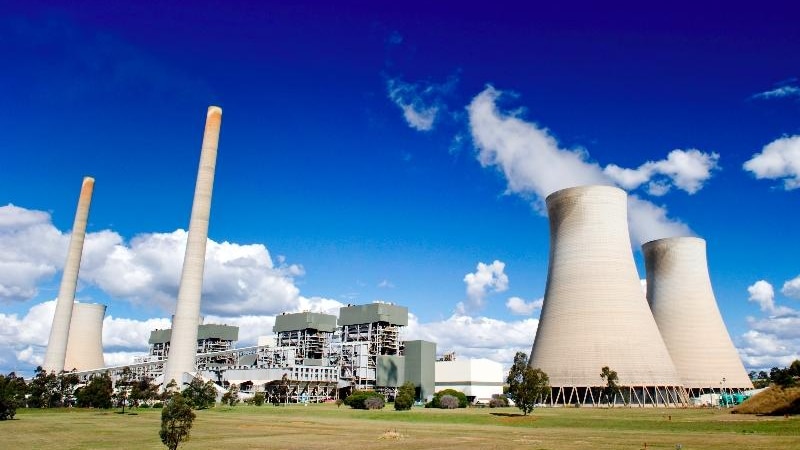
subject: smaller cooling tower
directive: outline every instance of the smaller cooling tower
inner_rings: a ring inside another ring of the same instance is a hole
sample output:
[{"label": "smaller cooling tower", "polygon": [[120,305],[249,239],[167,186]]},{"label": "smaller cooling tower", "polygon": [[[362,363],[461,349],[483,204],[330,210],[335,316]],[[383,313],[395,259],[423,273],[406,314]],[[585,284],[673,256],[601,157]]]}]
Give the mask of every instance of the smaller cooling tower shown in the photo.
[{"label": "smaller cooling tower", "polygon": [[746,373],[740,358],[730,338],[718,308],[710,281],[706,256],[706,243],[703,239],[691,237],[679,237],[655,240],[642,245],[647,275],[647,296],[652,312],[668,350],[686,389],[695,394],[704,390],[725,389],[752,389],[752,384]]},{"label": "smaller cooling tower", "polygon": [[70,371],[75,368],[79,371],[95,369],[105,367],[103,352],[102,337],[103,321],[106,309],[106,305],[99,304],[75,303],[73,308],[66,351],[65,370]]},{"label": "smaller cooling tower", "polygon": [[550,227],[550,252],[547,283],[541,315],[530,359],[530,366],[540,368],[548,374],[552,391],[551,403],[572,403],[597,404],[604,381],[600,377],[601,369],[606,366],[618,373],[619,384],[627,388],[625,400],[638,405],[672,405],[686,402],[678,374],[660,335],[641,288],[633,257],[627,223],[627,195],[623,190],[608,186],[583,186],[559,190],[546,198]]}]

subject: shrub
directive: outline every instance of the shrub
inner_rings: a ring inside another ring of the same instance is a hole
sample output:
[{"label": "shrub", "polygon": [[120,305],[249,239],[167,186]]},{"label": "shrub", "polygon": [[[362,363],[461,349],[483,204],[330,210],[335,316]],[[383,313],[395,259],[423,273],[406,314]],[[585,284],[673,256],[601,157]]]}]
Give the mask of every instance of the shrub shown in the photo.
[{"label": "shrub", "polygon": [[371,410],[376,409],[381,409],[385,406],[385,402],[383,397],[371,397],[364,400],[365,409]]},{"label": "shrub", "polygon": [[491,408],[502,407],[508,407],[509,405],[508,399],[503,395],[494,394],[492,398],[489,403],[489,407]]},{"label": "shrub", "polygon": [[163,403],[159,402],[157,402],[152,405],[152,408],[163,408]]},{"label": "shrub", "polygon": [[426,408],[441,408],[440,400],[442,396],[449,395],[454,397],[458,399],[458,408],[466,408],[469,402],[468,401],[465,394],[459,391],[452,389],[446,389],[439,392],[435,393],[433,398],[430,402],[425,405]]},{"label": "shrub", "polygon": [[262,406],[265,402],[266,398],[263,392],[256,392],[253,397],[252,399],[252,403],[256,406]]},{"label": "shrub", "polygon": [[443,395],[440,399],[440,409],[455,409],[459,407],[459,400],[455,397],[451,395]]},{"label": "shrub", "polygon": [[411,409],[415,399],[415,386],[410,382],[406,382],[399,388],[398,393],[395,399],[394,404],[394,408],[399,411]]},{"label": "shrub", "polygon": [[150,408],[150,405],[146,403],[144,403],[139,405],[139,408]]},{"label": "shrub", "polygon": [[367,409],[365,403],[367,399],[375,397],[380,398],[381,401],[385,401],[383,395],[373,391],[355,391],[344,400],[344,404],[354,409]]}]

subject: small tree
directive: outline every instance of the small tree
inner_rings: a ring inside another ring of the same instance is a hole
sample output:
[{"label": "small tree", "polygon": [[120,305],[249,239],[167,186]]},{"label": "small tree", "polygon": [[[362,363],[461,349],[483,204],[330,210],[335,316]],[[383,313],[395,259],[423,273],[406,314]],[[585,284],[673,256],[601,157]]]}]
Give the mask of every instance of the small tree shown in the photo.
[{"label": "small tree", "polygon": [[87,385],[81,388],[76,391],[76,397],[77,405],[81,407],[91,407],[109,409],[112,405],[112,393],[113,391],[111,377],[106,373],[93,376]]},{"label": "small tree", "polygon": [[411,382],[406,382],[398,389],[398,393],[394,401],[394,408],[399,411],[411,409],[415,399],[415,392],[416,392],[414,384]]},{"label": "small tree", "polygon": [[256,406],[262,406],[265,402],[265,396],[263,392],[256,392],[252,398],[252,404]]},{"label": "small tree", "polygon": [[616,371],[612,370],[607,366],[604,366],[601,370],[600,377],[606,382],[606,386],[603,389],[602,394],[607,404],[613,405],[616,401],[616,397],[620,392],[620,388],[618,384],[619,379]]},{"label": "small tree", "polygon": [[191,407],[195,409],[206,409],[214,406],[216,402],[216,391],[215,384],[210,380],[204,383],[201,378],[195,377],[182,393],[184,398]]},{"label": "small tree", "polygon": [[0,375],[0,420],[9,420],[14,418],[17,408],[24,405],[24,401],[27,389],[27,387],[22,377],[18,377],[12,372],[7,376]]},{"label": "small tree", "polygon": [[181,442],[187,439],[194,420],[196,416],[191,407],[180,393],[173,393],[171,398],[163,408],[161,416],[161,428],[159,433],[161,440],[169,450],[175,450]]},{"label": "small tree", "polygon": [[223,396],[222,395],[221,401],[223,405],[228,405],[232,407],[239,403],[240,399],[239,398],[239,388],[235,383],[231,383],[229,388]]},{"label": "small tree", "polygon": [[526,415],[533,411],[537,400],[547,395],[550,391],[549,378],[545,372],[538,368],[534,368],[530,367],[527,355],[523,352],[517,352],[507,378],[508,387],[508,396],[513,399],[517,407]]}]

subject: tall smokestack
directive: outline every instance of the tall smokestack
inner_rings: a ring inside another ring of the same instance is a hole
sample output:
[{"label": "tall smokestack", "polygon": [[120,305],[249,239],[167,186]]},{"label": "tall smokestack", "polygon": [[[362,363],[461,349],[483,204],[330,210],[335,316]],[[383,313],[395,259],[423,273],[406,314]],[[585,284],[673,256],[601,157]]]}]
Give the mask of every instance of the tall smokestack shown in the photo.
[{"label": "tall smokestack", "polygon": [[685,387],[695,395],[706,391],[720,389],[751,389],[752,385],[739,356],[731,340],[718,308],[712,288],[707,264],[705,239],[691,237],[677,237],[651,241],[642,245],[647,275],[647,297],[654,317],[669,352]]},{"label": "tall smokestack", "polygon": [[646,301],[634,263],[627,223],[627,197],[625,191],[609,186],[582,186],[557,191],[546,198],[550,225],[550,251],[547,283],[541,315],[530,359],[530,366],[540,368],[548,374],[552,391],[551,402],[562,404],[581,403],[600,404],[601,370],[605,365],[618,373],[620,386],[627,386],[626,394],[631,403],[642,405],[672,405],[686,401],[676,369],[671,360]]},{"label": "tall smokestack", "polygon": [[181,386],[184,373],[196,371],[195,358],[197,350],[197,336],[200,313],[201,297],[212,192],[222,111],[220,107],[212,106],[208,108],[199,166],[189,227],[187,243],[175,312],[173,319],[169,353],[164,376],[164,386],[174,379]]},{"label": "tall smokestack", "polygon": [[105,366],[103,352],[102,337],[103,321],[107,305],[84,303],[74,303],[65,362],[65,370],[69,371],[75,368],[79,371],[97,369]]},{"label": "tall smokestack", "polygon": [[47,372],[59,372],[64,370],[67,344],[77,282],[87,222],[94,184],[94,179],[86,176],[83,181],[71,235],[69,248],[59,290],[54,316],[44,360],[42,367]]}]

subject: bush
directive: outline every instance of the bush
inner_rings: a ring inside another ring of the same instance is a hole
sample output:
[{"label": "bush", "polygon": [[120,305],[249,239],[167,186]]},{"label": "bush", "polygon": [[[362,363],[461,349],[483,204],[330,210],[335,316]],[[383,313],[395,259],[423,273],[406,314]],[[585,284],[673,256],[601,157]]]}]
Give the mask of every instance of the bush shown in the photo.
[{"label": "bush", "polygon": [[141,405],[140,403],[139,408],[150,408],[150,405],[146,403],[142,404]]},{"label": "bush", "polygon": [[433,398],[430,402],[425,405],[426,408],[441,408],[441,397],[447,395],[452,396],[458,399],[458,408],[466,408],[469,402],[468,401],[465,394],[459,391],[452,389],[446,389],[439,392],[435,393]]},{"label": "bush", "polygon": [[440,399],[440,409],[455,409],[459,407],[459,400],[455,397],[451,395],[443,395]]},{"label": "bush", "polygon": [[364,400],[365,409],[372,410],[377,409],[381,409],[385,406],[385,402],[383,397],[371,397]]},{"label": "bush", "polygon": [[415,399],[415,387],[412,382],[407,382],[399,388],[398,393],[395,399],[394,404],[394,408],[399,411],[411,409]]},{"label": "bush", "polygon": [[163,403],[159,402],[157,402],[152,405],[152,408],[163,408]]},{"label": "bush", "polygon": [[252,399],[252,403],[256,406],[262,406],[265,402],[266,398],[263,392],[256,392],[253,397]]},{"label": "bush", "polygon": [[344,400],[344,404],[354,409],[367,409],[365,402],[370,398],[380,398],[381,401],[385,402],[383,395],[373,391],[355,391]]},{"label": "bush", "polygon": [[503,395],[494,394],[492,398],[489,403],[489,407],[491,408],[504,407],[508,407],[509,405],[508,399]]}]

